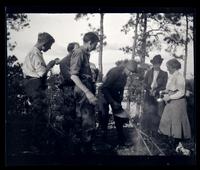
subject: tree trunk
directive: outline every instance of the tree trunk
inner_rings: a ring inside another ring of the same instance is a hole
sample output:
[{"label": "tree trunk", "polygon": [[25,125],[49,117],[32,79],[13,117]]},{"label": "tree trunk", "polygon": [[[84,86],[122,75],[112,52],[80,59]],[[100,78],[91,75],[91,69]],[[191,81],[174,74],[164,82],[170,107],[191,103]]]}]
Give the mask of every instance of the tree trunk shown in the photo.
[{"label": "tree trunk", "polygon": [[147,23],[147,14],[143,13],[142,16],[143,14],[144,21],[143,26],[144,24],[143,28],[143,32],[142,45],[142,51],[141,62],[144,63],[145,63],[146,48],[146,40],[147,36],[146,38]]},{"label": "tree trunk", "polygon": [[[135,57],[135,52],[137,39],[138,35],[137,36],[137,31],[139,20],[139,13],[137,13],[136,16],[136,21],[134,33],[134,38],[132,48],[132,59],[136,58]],[[129,88],[128,90],[127,103],[126,108],[129,112],[130,110],[130,106],[131,100],[130,99],[130,95],[131,93]]]},{"label": "tree trunk", "polygon": [[139,20],[139,13],[137,13],[136,16],[136,21],[134,33],[134,39],[132,49],[132,59],[136,58],[135,57],[135,51],[137,39],[138,35],[137,36],[137,31]]},{"label": "tree trunk", "polygon": [[99,62],[98,60],[99,64],[98,62],[99,66],[99,74],[98,81],[101,82],[102,81],[103,73],[102,61],[103,49],[103,38],[104,34],[103,25],[104,14],[102,13],[100,13],[100,45],[99,58]]},{"label": "tree trunk", "polygon": [[[141,62],[144,63],[145,63],[146,49],[146,41],[147,35],[146,37],[147,25],[147,14],[143,13],[143,15],[142,13],[144,21],[143,26],[143,31],[142,46],[142,51]],[[136,104],[141,106],[139,107],[138,105],[137,108],[138,108],[137,111],[139,114],[140,117],[142,115],[144,111],[143,112],[144,108],[144,94],[145,96],[144,91],[144,83],[142,83],[142,87],[140,97],[141,102]]]},{"label": "tree trunk", "polygon": [[187,64],[187,60],[188,46],[188,17],[186,13],[186,34],[185,47],[185,53],[184,66],[184,78],[186,78]]}]

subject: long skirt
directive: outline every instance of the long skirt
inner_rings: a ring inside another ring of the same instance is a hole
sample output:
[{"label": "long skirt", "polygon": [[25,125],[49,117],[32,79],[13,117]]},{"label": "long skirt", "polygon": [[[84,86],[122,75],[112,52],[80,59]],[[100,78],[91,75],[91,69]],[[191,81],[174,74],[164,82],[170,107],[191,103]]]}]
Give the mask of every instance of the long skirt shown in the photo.
[{"label": "long skirt", "polygon": [[183,99],[173,100],[172,100],[168,103],[167,103],[165,107],[160,121],[159,130],[162,134],[169,136],[174,138],[185,139],[191,138],[191,130],[189,120],[187,115],[186,106],[186,102],[185,98],[181,98]]}]

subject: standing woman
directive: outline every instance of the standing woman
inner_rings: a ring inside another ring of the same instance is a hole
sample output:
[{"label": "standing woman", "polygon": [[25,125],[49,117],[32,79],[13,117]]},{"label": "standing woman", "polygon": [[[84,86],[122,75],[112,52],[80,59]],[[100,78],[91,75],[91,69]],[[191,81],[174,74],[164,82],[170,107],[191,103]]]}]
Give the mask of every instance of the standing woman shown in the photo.
[{"label": "standing woman", "polygon": [[175,147],[176,147],[178,143],[181,144],[181,140],[191,138],[191,133],[190,124],[188,119],[186,106],[185,91],[185,80],[182,74],[178,71],[181,67],[181,66],[180,62],[176,59],[170,59],[166,64],[168,70],[170,74],[165,91],[167,94],[164,95],[163,100],[165,101],[166,105],[163,112],[160,123],[159,128],[159,132],[173,139],[173,143]]}]

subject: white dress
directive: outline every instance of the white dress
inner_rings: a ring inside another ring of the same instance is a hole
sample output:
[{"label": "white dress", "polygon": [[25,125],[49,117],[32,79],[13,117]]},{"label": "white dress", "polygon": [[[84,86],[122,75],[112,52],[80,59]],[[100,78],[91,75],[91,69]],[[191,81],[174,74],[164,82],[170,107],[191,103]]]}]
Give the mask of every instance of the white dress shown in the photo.
[{"label": "white dress", "polygon": [[189,121],[187,113],[187,109],[186,106],[187,106],[185,97],[185,80],[181,73],[180,74],[177,70],[169,78],[167,83],[166,90],[171,91],[175,91],[177,92],[171,95],[170,96],[170,101],[167,103],[165,107],[160,121],[159,130],[162,134],[176,138],[180,138],[178,139],[185,138],[183,139],[191,138],[191,130]]}]

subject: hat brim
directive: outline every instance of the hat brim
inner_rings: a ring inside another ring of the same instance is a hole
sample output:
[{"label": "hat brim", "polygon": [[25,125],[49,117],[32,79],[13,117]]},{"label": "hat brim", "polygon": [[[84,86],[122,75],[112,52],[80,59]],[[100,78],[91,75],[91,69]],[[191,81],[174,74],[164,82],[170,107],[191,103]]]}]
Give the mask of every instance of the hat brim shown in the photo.
[{"label": "hat brim", "polygon": [[116,113],[117,112],[114,112],[114,116],[119,117],[120,118],[129,119],[129,116],[127,112],[123,109],[122,110]]}]

